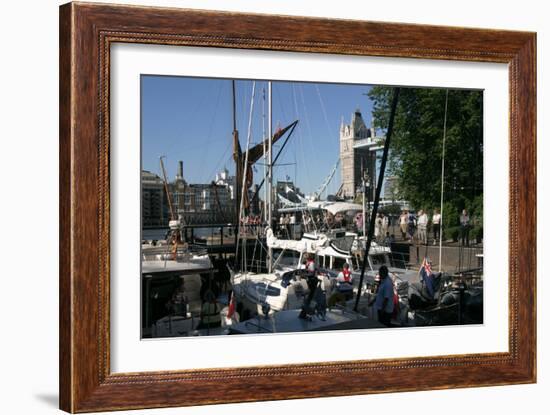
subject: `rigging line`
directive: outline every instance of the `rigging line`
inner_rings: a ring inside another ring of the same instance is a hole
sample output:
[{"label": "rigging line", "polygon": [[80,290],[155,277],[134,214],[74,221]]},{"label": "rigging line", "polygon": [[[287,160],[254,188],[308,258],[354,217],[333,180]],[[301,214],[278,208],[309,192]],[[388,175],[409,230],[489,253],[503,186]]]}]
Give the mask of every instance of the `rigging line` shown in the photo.
[{"label": "rigging line", "polygon": [[296,148],[296,144],[294,143],[293,142],[294,150],[293,154],[294,158],[294,179],[295,183],[298,183],[297,168]]},{"label": "rigging line", "polygon": [[[253,81],[252,87],[250,107],[247,136],[247,140],[245,158],[242,171],[243,171],[242,186],[239,214],[239,234],[237,237],[237,244],[239,241],[242,228],[241,222],[244,222],[244,214],[243,210],[244,204],[244,196],[247,191],[246,185],[248,161],[249,151],[252,133],[252,120],[254,108],[254,101],[256,81]],[[244,249],[244,239],[243,241],[243,256],[247,255],[246,254],[246,249]],[[238,243],[237,246],[237,251],[236,256],[238,253]]]},{"label": "rigging line", "polygon": [[[253,265],[255,260],[256,262],[256,272],[258,273],[260,272],[259,265],[260,261],[261,263],[261,251],[259,251],[259,260],[256,260],[256,252],[258,244],[260,240],[260,235],[262,228],[263,230],[263,225],[261,224],[258,226],[256,226],[256,232],[257,232],[254,244],[254,247],[252,255],[251,265],[251,269],[253,269]],[[259,215],[260,219],[264,217],[264,210],[261,206],[260,208]]]},{"label": "rigging line", "polygon": [[228,152],[231,147],[232,143],[230,142],[229,141],[224,152],[222,155],[215,164],[213,169],[208,176],[209,177],[213,177],[216,172],[217,170],[218,172],[219,166],[220,166],[222,161],[224,161],[225,158]]},{"label": "rigging line", "polygon": [[[308,137],[310,145],[313,150],[314,154],[314,158],[316,159],[318,165],[320,165],[320,160],[318,152],[313,140],[313,132],[311,128],[311,124],[309,122],[309,118],[303,90],[302,85],[300,85],[300,92],[302,104],[304,111],[305,114],[307,127],[309,132]],[[311,181],[310,182],[310,188],[314,189],[313,188]]]},{"label": "rigging line", "polygon": [[[292,143],[293,147],[293,152],[292,152],[294,164],[294,183],[298,183],[297,162],[297,144],[298,143],[294,142]],[[294,84],[292,86],[292,95],[295,106],[296,108],[296,96]],[[296,119],[300,119],[298,114],[296,111],[295,115]]]},{"label": "rigging line", "polygon": [[329,136],[331,136],[332,135],[328,118],[323,100],[319,89],[318,84],[315,84],[316,89],[317,93],[321,106],[322,111]]},{"label": "rigging line", "polygon": [[[252,255],[251,266],[251,270],[253,270],[253,268],[256,252],[258,238],[256,238],[254,243],[254,247]],[[256,267],[256,271],[257,273],[257,269]]]},{"label": "rigging line", "polygon": [[206,145],[202,153],[201,166],[200,176],[202,181],[204,182],[204,177],[203,172],[204,174],[205,159],[207,155],[209,147],[209,143],[216,118],[219,106],[222,88],[220,87],[218,93],[213,115],[213,122],[210,123],[208,132],[207,136]]},{"label": "rigging line", "polygon": [[[283,125],[286,124],[286,120],[290,119],[288,118],[287,117],[284,108],[283,103],[282,105],[283,100],[280,91],[278,90],[283,88],[273,88],[273,90],[277,96],[277,100],[279,105],[283,120],[278,119],[277,124],[278,122],[277,128],[280,128],[282,122]],[[272,145],[277,148],[278,147],[277,143]],[[273,171],[273,166],[272,169]]]},{"label": "rigging line", "polygon": [[319,100],[324,118],[325,124],[326,124],[327,132],[329,139],[332,137],[332,132],[330,127],[330,123],[329,123],[327,114],[323,99],[322,98],[318,84],[315,84],[315,86]]},{"label": "rigging line", "polygon": [[275,88],[273,89],[277,95],[278,101],[282,116],[283,116],[283,120],[278,120],[278,122],[283,122],[288,119],[285,112],[284,107],[282,103],[283,102],[281,94],[282,93],[278,90],[283,88]]},{"label": "rigging line", "polygon": [[[307,166],[306,161],[304,147],[304,137],[300,128],[298,132],[300,138],[299,143],[301,149],[301,153],[303,165],[305,169],[308,186],[310,189],[312,186],[312,182],[310,174],[310,170]],[[297,100],[295,86],[292,84],[293,100],[296,114],[296,118],[299,119],[299,113]],[[307,113],[304,102],[304,110],[306,122],[311,135],[311,131],[309,127],[309,121],[307,115]],[[303,100],[303,93],[302,95],[302,102]],[[297,153],[297,151],[294,152]]]}]

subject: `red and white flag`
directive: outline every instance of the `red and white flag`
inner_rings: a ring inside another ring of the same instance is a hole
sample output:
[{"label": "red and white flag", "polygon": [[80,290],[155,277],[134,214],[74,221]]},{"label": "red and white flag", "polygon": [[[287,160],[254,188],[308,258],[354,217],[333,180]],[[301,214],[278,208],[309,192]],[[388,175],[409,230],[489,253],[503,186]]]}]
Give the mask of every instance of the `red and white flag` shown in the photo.
[{"label": "red and white flag", "polygon": [[236,303],[234,293],[234,291],[232,291],[230,302],[228,307],[227,318],[230,319],[232,318],[235,312],[236,307]]}]

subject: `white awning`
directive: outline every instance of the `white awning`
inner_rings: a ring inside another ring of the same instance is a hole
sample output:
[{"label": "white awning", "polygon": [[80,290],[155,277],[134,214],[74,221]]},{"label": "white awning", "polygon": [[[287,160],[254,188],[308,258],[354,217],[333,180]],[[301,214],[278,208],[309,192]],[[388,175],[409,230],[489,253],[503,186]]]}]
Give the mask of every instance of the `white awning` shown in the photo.
[{"label": "white awning", "polygon": [[350,211],[362,211],[362,205],[353,203],[345,202],[334,202],[321,207],[324,209],[328,211],[332,214],[334,215],[338,213],[342,213]]},{"label": "white awning", "polygon": [[276,249],[285,249],[291,250],[302,253],[305,252],[314,253],[321,249],[328,244],[328,240],[325,235],[321,235],[316,239],[311,239],[303,238],[300,240],[295,240],[279,239],[275,237],[272,230],[268,227],[266,234],[266,240],[268,247]]}]

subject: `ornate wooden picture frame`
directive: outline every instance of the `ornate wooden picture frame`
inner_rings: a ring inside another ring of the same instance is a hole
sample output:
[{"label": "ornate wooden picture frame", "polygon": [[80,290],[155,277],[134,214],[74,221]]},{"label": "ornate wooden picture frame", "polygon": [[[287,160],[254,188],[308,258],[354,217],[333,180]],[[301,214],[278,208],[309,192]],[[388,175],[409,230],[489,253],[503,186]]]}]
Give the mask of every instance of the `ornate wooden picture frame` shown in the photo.
[{"label": "ornate wooden picture frame", "polygon": [[[432,26],[245,14],[177,9],[70,3],[60,7],[60,408],[69,412],[83,412],[328,396],[526,383],[536,382],[536,37],[534,33]],[[509,68],[509,161],[510,165],[509,212],[509,352],[495,353],[323,363],[310,362],[277,366],[136,373],[110,373],[110,204],[109,181],[110,117],[109,84],[110,46],[118,42],[262,50],[506,63]],[[384,382],[375,381],[384,372]]]}]

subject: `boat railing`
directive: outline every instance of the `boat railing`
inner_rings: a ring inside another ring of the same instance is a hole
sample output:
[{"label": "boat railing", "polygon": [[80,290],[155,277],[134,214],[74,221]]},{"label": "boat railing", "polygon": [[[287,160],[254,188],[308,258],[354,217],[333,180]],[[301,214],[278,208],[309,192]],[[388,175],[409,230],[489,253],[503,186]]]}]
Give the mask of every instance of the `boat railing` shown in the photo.
[{"label": "boat railing", "polygon": [[209,245],[219,245],[234,244],[236,233],[240,233],[240,237],[247,237],[260,238],[265,237],[265,233],[266,225],[262,223],[244,223],[240,225],[229,223],[223,224],[203,224],[187,225],[183,226],[182,232],[185,240],[191,244],[204,246]]}]

